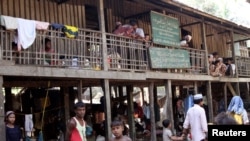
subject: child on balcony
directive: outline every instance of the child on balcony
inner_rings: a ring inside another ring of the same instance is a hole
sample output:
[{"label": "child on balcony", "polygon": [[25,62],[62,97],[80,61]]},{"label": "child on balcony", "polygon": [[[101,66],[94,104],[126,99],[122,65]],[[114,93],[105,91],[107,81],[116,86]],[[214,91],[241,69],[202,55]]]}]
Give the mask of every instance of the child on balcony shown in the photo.
[{"label": "child on balcony", "polygon": [[54,50],[51,46],[51,40],[49,38],[45,38],[45,46],[44,55],[45,53],[44,58],[44,65],[55,65],[55,60],[53,60],[55,51]]}]

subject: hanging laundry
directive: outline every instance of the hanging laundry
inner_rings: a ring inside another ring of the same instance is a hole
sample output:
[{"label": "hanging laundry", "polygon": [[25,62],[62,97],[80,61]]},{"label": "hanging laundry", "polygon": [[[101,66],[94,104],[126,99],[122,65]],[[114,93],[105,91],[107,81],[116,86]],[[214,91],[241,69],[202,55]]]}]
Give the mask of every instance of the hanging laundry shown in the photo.
[{"label": "hanging laundry", "polygon": [[62,24],[52,23],[51,25],[53,29],[60,29],[64,28],[64,25]]},{"label": "hanging laundry", "polygon": [[33,125],[33,118],[32,114],[25,114],[25,128],[26,136],[31,137],[32,135],[34,123]]},{"label": "hanging laundry", "polygon": [[28,47],[32,45],[36,37],[36,25],[35,21],[31,20],[28,20],[19,18],[17,19],[18,23],[18,50],[21,50],[21,46],[24,48],[22,49],[27,49]]},{"label": "hanging laundry", "polygon": [[35,21],[36,23],[36,29],[41,30],[47,30],[49,25],[51,24],[47,22]]},{"label": "hanging laundry", "polygon": [[187,112],[189,108],[190,108],[194,105],[193,100],[193,94],[192,96],[191,94],[187,96],[184,100],[184,104],[185,116]]},{"label": "hanging laundry", "polygon": [[53,23],[52,22],[51,26],[53,30],[56,30],[61,32],[57,32],[56,35],[60,37],[65,37],[65,34],[63,33],[64,25],[63,24]]},{"label": "hanging laundry", "polygon": [[75,38],[78,34],[78,28],[77,27],[65,25],[64,27],[64,31],[65,35],[69,38]]},{"label": "hanging laundry", "polygon": [[13,30],[18,28],[18,25],[17,18],[12,17],[8,16],[1,15],[0,20],[1,18],[1,20],[0,24],[6,28],[6,30]]}]

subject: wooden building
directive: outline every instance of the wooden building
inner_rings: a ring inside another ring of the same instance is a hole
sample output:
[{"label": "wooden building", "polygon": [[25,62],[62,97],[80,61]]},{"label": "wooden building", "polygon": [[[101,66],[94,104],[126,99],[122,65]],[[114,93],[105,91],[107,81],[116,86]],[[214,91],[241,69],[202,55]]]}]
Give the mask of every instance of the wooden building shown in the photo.
[{"label": "wooden building", "polygon": [[[222,96],[226,103],[232,95],[244,94],[245,99],[249,100],[250,60],[248,51],[249,29],[178,3],[168,0],[44,0],[1,0],[0,9],[0,15],[40,22],[49,23],[48,29],[36,29],[34,42],[25,49],[17,52],[12,43],[15,39],[18,30],[14,29],[8,30],[6,23],[1,23],[0,36],[0,88],[4,90],[0,92],[0,134],[4,136],[5,132],[4,116],[6,111],[13,109],[14,102],[11,93],[11,88],[22,87],[24,91],[37,94],[43,93],[42,98],[48,92],[47,88],[60,87],[60,93],[55,94],[58,98],[58,105],[64,107],[64,122],[70,118],[70,111],[75,98],[82,99],[82,94],[87,87],[99,86],[103,88],[105,99],[105,117],[107,125],[111,124],[111,101],[110,88],[114,87],[118,97],[126,96],[128,103],[128,116],[130,128],[129,133],[132,139],[136,138],[133,120],[133,87],[149,87],[151,122],[155,126],[154,107],[154,88],[160,86],[165,88],[164,110],[165,116],[174,122],[173,109],[173,100],[178,92],[182,95],[188,91],[193,90],[192,94],[201,93],[207,97],[209,112],[209,122],[212,122],[216,111],[213,101],[218,101],[218,97]],[[132,19],[137,19],[139,27],[152,36],[153,42],[149,50],[145,48],[142,41],[112,34],[117,21],[126,24]],[[212,77],[209,73],[208,55],[215,51],[223,58],[232,58],[236,66],[236,73],[232,76]],[[178,43],[185,33],[190,33],[192,37],[192,47],[179,47]],[[49,63],[47,62],[48,57],[44,50],[45,38],[49,38],[54,49],[53,57],[49,57]],[[75,26],[77,35],[68,36],[64,30],[65,26]],[[152,126],[151,131],[151,140],[156,140],[156,127]],[[24,114],[30,114],[35,111],[29,105]],[[106,135],[111,136],[111,128],[107,126]],[[34,101],[27,94],[25,98]],[[74,92],[73,87],[77,87],[77,93]],[[122,91],[126,87],[126,94]]]}]

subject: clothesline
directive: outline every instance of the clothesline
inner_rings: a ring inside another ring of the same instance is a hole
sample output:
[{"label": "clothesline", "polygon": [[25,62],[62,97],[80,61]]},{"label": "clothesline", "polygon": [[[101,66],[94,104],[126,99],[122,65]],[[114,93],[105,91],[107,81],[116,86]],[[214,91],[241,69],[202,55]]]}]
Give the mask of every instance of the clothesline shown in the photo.
[{"label": "clothesline", "polygon": [[18,34],[17,39],[18,51],[20,51],[22,46],[23,49],[26,49],[32,45],[35,40],[36,36],[36,30],[47,30],[49,26],[51,26],[55,29],[57,29],[62,28],[66,37],[71,38],[75,38],[78,34],[78,27],[60,24],[54,23],[45,22],[33,20],[31,20],[20,18],[10,17],[12,16],[1,15],[0,18],[0,25],[5,27],[6,30],[17,30]]}]

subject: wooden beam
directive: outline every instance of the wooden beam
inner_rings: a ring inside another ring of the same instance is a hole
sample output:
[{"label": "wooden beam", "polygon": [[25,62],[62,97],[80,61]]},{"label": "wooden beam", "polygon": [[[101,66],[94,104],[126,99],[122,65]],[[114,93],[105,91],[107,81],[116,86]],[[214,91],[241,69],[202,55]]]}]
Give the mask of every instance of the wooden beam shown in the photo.
[{"label": "wooden beam", "polygon": [[83,94],[82,87],[83,89],[82,84],[82,80],[79,80],[78,87],[77,91],[78,89],[78,94],[77,95],[78,101],[82,101],[82,92]]},{"label": "wooden beam", "polygon": [[136,139],[136,135],[134,118],[133,114],[134,116],[134,112],[133,97],[133,87],[134,86],[130,85],[126,87],[127,96],[128,104],[128,112],[129,128],[129,135],[132,140],[133,141],[137,140]]},{"label": "wooden beam", "polygon": [[155,118],[154,103],[154,82],[151,82],[149,85],[149,98],[150,112],[151,128],[151,141],[155,141],[157,140],[156,135],[156,127]]},{"label": "wooden beam", "polygon": [[214,120],[213,119],[214,116],[213,111],[213,101],[212,96],[211,85],[211,81],[207,81],[206,87],[207,91],[207,99],[208,103],[209,115],[209,121],[207,122],[213,123]]},{"label": "wooden beam", "polygon": [[206,29],[205,25],[204,20],[201,24],[201,28],[202,42],[202,49],[206,50],[205,51],[205,61],[206,69],[206,73],[209,74],[209,69],[208,54],[208,49],[207,45],[206,36],[205,37],[206,33],[206,31],[205,27]]},{"label": "wooden beam", "polygon": [[200,93],[198,91],[198,86],[197,81],[194,81],[194,94]]},{"label": "wooden beam", "polygon": [[[247,39],[237,40],[233,42],[235,43],[236,42],[240,42],[248,40],[250,40],[250,38],[245,38]],[[227,41],[227,43],[228,43],[228,42]],[[230,43],[231,43],[231,42],[230,41]]]},{"label": "wooden beam", "polygon": [[125,20],[132,18],[137,18],[137,17],[145,15],[150,13],[150,11],[146,11],[148,12],[144,12],[137,14],[125,17]]},{"label": "wooden beam", "polygon": [[5,109],[4,105],[5,97],[3,91],[2,92],[3,86],[3,76],[0,76],[0,130],[1,140],[6,141],[6,135],[5,124],[4,120],[5,122],[5,112],[4,108]]},{"label": "wooden beam", "polygon": [[[220,32],[216,33],[218,34],[222,34],[230,32],[227,30],[226,31]],[[207,35],[205,36],[207,37],[216,35],[214,34],[209,34]]]},{"label": "wooden beam", "polygon": [[[48,85],[48,81],[44,80],[37,81],[37,80],[22,81],[18,80],[11,81],[5,80],[3,86],[6,87],[47,87]],[[57,87],[66,86],[64,87],[69,86],[67,87],[72,86],[78,86],[78,82],[76,81],[72,81],[68,80],[68,81],[63,80],[59,81],[61,80],[57,80],[55,81],[51,81],[51,82],[50,86],[53,87]]]},{"label": "wooden beam", "polygon": [[227,110],[227,84],[225,82],[224,87],[224,100],[225,106],[225,110]]},{"label": "wooden beam", "polygon": [[68,119],[70,119],[70,103],[69,98],[70,100],[69,95],[69,87],[61,87],[61,91],[62,91],[64,98],[63,96],[64,100],[64,104],[65,116],[65,125],[69,124],[68,123]]},{"label": "wooden beam", "polygon": [[226,84],[233,96],[237,95],[231,83],[230,82],[226,82]]},{"label": "wooden beam", "polygon": [[[172,125],[174,125],[174,123],[173,112],[174,114],[172,106],[173,106],[172,100],[173,101],[172,87],[171,80],[167,80],[165,84],[166,99],[167,109],[166,107],[167,112],[166,110],[167,115],[167,119],[168,119],[170,120]],[[174,131],[174,126],[172,126],[172,131]]]},{"label": "wooden beam", "polygon": [[104,88],[103,92],[104,91],[105,102],[104,106],[105,106],[104,110],[105,108],[105,121],[107,126],[105,130],[106,134],[106,140],[110,139],[112,137],[111,128],[109,125],[111,125],[111,103],[110,92],[109,85],[109,81],[108,79],[104,79],[103,82]]},{"label": "wooden beam", "polygon": [[105,25],[104,8],[104,0],[98,0],[98,12],[99,26],[100,30],[102,33],[102,57],[103,61],[102,59],[103,63],[102,61],[103,66],[102,67],[104,71],[107,71],[108,69],[108,63],[107,59],[108,61],[107,55],[108,57],[107,52],[107,47],[106,36]]},{"label": "wooden beam", "polygon": [[91,86],[89,87],[90,93],[90,103],[92,106],[93,102],[93,91]]},{"label": "wooden beam", "polygon": [[[55,78],[78,78],[76,79],[83,78],[102,79],[116,79],[116,78],[120,80],[124,79],[127,80],[136,80],[145,80],[145,74],[143,73],[126,72],[108,71],[100,71],[90,70],[76,69],[64,68],[44,67],[33,66],[17,65],[11,66],[13,65],[8,65],[6,66],[1,66],[0,69],[0,74],[4,74],[6,76],[17,76],[22,77],[20,76],[26,77],[24,76],[35,77],[44,77],[51,78],[52,75],[54,79]],[[102,49],[105,50],[107,49]]]},{"label": "wooden beam", "polygon": [[200,24],[202,22],[198,21],[200,22],[195,22],[186,24],[184,25],[180,25],[180,29],[181,28],[188,26],[191,26],[196,24]]},{"label": "wooden beam", "polygon": [[246,88],[247,86],[246,95],[246,100],[249,101],[250,99],[249,90],[250,92],[249,83],[250,82],[246,82]]}]

